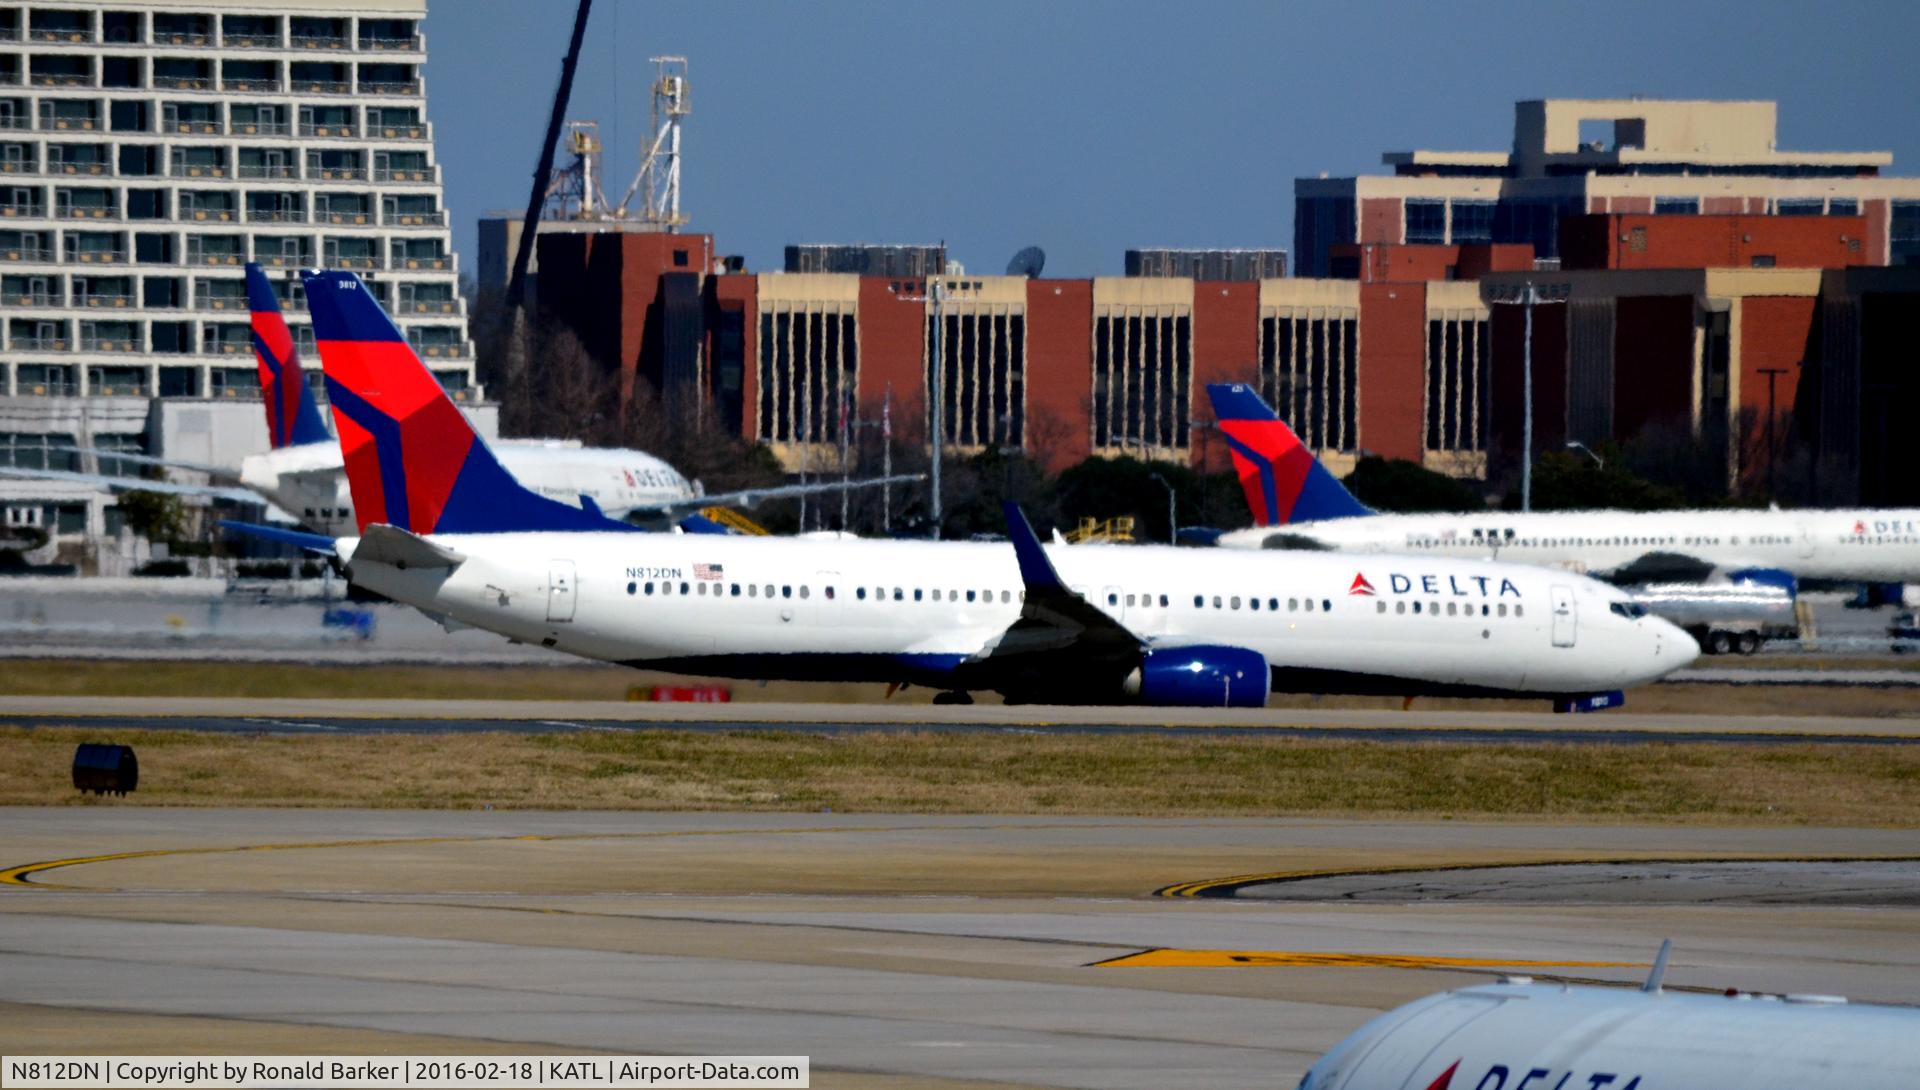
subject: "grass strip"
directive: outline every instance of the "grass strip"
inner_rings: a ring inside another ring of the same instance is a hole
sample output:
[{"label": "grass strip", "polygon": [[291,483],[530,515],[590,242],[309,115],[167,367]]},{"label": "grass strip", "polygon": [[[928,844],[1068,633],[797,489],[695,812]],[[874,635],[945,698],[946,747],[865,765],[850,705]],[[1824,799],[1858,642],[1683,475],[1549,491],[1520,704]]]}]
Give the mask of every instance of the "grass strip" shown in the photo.
[{"label": "grass strip", "polygon": [[304,736],[0,727],[0,805],[122,805],[74,792],[69,774],[74,745],[85,740],[133,744],[142,765],[138,804],[190,806],[725,810],[1031,814],[1396,817],[1920,827],[1920,747],[1859,745],[1496,745],[1182,736],[1178,733],[1113,735],[867,733],[838,736],[750,729],[731,732],[615,731],[549,735],[510,734]]}]

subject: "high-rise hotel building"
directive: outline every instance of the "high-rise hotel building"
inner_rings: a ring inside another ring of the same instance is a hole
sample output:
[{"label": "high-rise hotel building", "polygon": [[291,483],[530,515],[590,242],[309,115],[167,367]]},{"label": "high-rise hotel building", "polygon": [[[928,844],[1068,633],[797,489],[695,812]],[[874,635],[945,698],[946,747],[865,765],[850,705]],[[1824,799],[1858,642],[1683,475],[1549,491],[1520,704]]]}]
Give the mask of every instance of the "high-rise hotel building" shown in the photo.
[{"label": "high-rise hotel building", "polygon": [[[229,463],[263,442],[243,278],[249,259],[286,274],[277,283],[296,340],[316,364],[297,269],[317,265],[359,271],[445,385],[461,398],[475,396],[473,358],[426,103],[424,0],[206,0],[179,2],[47,0],[0,5],[0,464],[79,468],[53,448],[75,444]],[[33,516],[7,511],[15,525]]]}]

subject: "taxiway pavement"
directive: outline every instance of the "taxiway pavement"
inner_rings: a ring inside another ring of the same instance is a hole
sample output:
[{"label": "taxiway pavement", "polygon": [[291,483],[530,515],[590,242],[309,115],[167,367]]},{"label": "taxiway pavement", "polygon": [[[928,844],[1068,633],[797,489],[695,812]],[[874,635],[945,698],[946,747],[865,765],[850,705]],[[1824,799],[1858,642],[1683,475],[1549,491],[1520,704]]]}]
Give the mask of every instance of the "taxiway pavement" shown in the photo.
[{"label": "taxiway pavement", "polygon": [[1802,904],[1676,904],[1631,883],[1597,884],[1574,868],[1564,896],[1523,901],[1397,898],[1289,901],[1155,896],[1155,890],[1227,876],[1561,862],[1911,856],[1914,837],[1906,830],[893,815],[162,810],[104,805],[0,811],[0,1049],[42,1052],[54,1025],[99,1026],[98,1041],[60,1040],[71,1051],[142,1051],[239,1040],[255,1050],[578,1051],[811,1055],[817,1086],[992,1084],[1059,1087],[1291,1086],[1319,1053],[1383,1007],[1502,972],[1621,982],[1638,979],[1662,937],[1678,941],[1669,985],[1851,994],[1856,999],[1920,1002],[1920,908],[1854,908],[1845,892],[1858,877],[1812,867],[1775,869],[1768,880],[1809,889]]}]

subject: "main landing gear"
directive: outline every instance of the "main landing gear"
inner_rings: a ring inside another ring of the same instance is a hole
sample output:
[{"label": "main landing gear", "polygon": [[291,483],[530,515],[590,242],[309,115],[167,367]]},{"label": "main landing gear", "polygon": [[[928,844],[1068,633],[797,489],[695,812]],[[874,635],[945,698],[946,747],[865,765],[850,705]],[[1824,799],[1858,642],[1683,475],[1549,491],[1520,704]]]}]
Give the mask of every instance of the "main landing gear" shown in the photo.
[{"label": "main landing gear", "polygon": [[932,701],[933,705],[972,705],[974,701],[970,693],[963,691],[947,691],[935,694]]}]

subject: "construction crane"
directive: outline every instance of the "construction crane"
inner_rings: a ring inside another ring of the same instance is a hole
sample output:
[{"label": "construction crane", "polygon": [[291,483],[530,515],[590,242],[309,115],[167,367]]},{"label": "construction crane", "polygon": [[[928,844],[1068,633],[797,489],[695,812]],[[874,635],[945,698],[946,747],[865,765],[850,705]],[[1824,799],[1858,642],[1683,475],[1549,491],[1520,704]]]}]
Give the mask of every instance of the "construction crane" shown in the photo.
[{"label": "construction crane", "polygon": [[526,274],[533,251],[541,212],[551,180],[555,147],[558,141],[578,62],[580,50],[590,13],[592,0],[579,0],[568,50],[563,59],[560,78],[539,159],[533,175],[533,185],[507,288],[507,306],[517,313],[524,302]]}]

